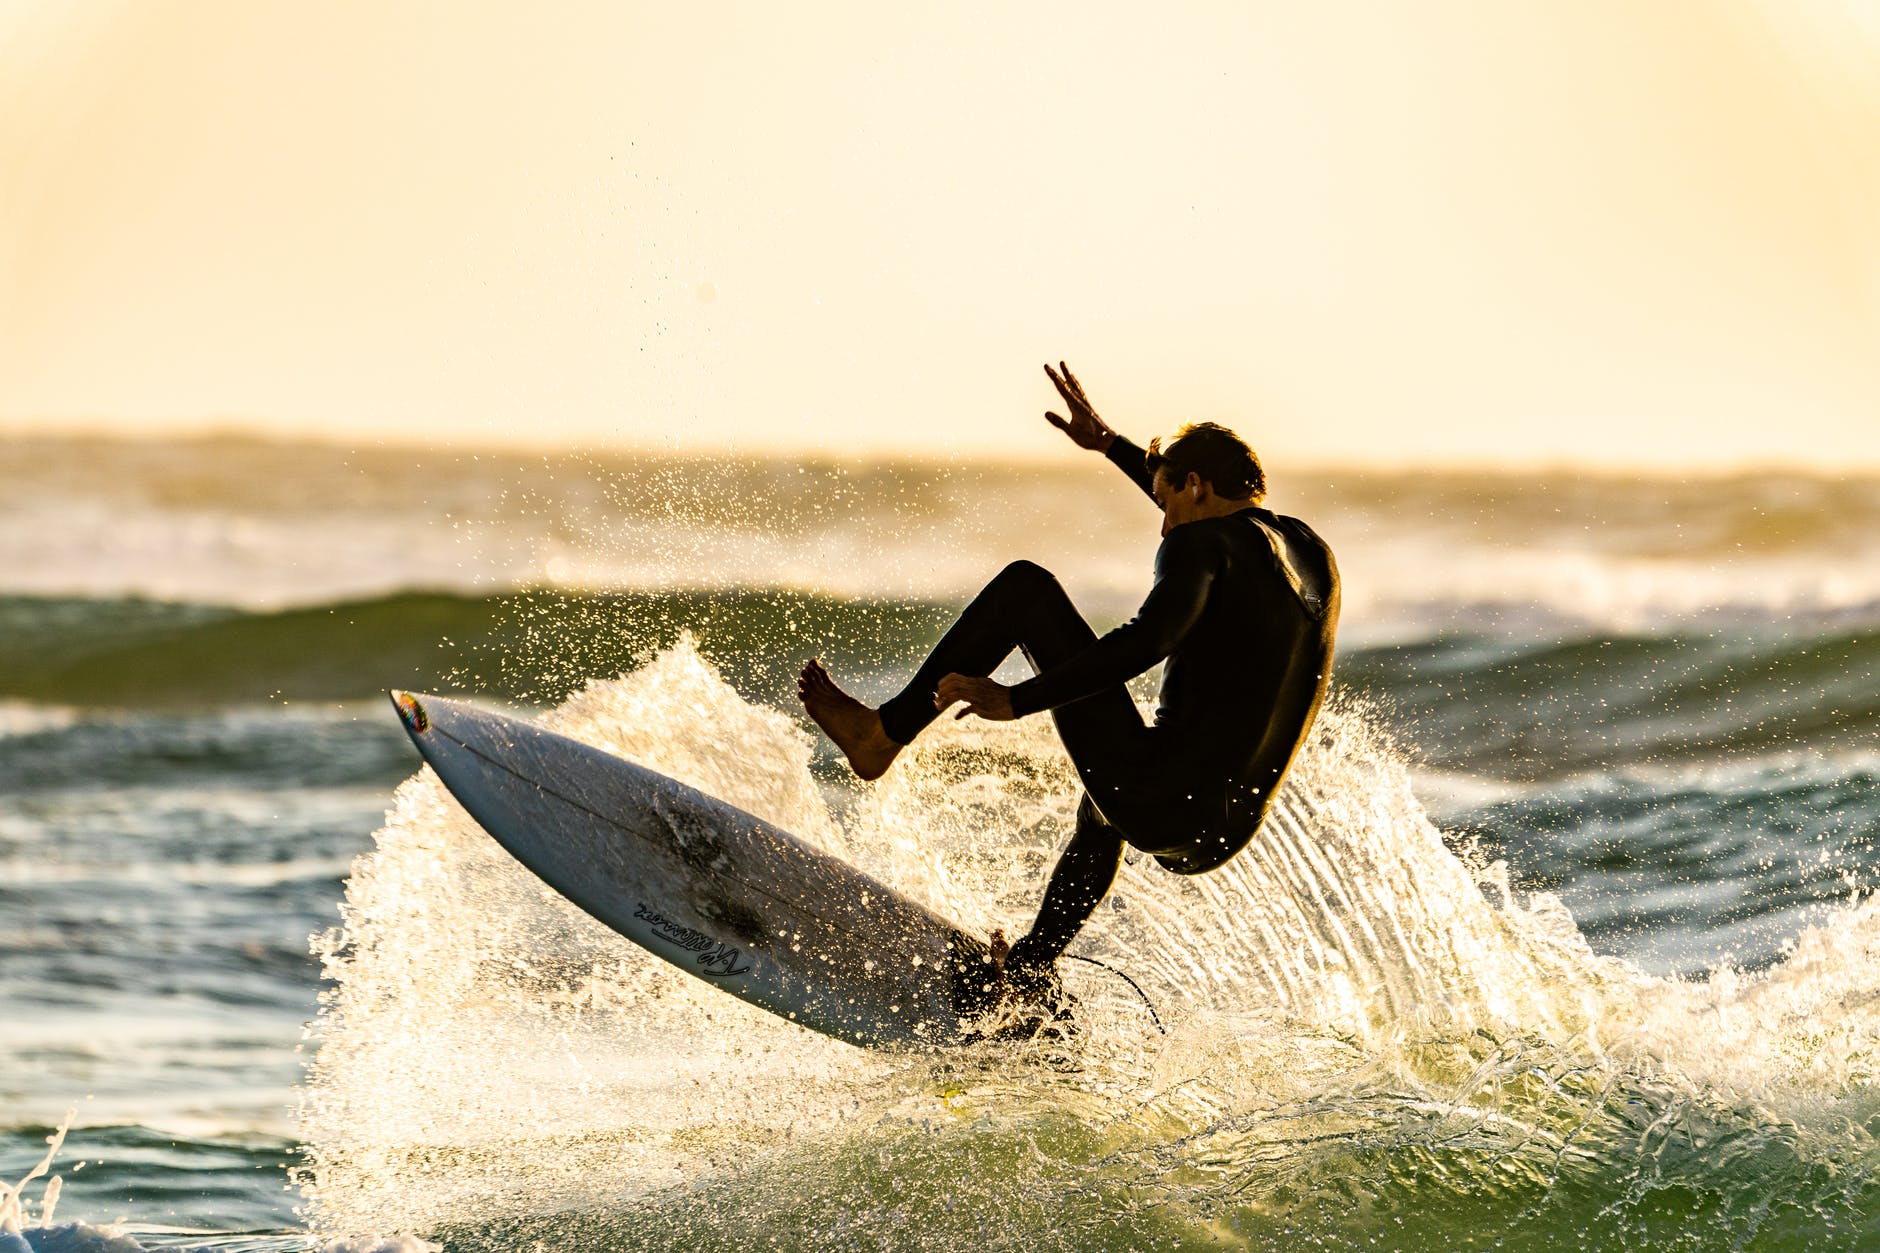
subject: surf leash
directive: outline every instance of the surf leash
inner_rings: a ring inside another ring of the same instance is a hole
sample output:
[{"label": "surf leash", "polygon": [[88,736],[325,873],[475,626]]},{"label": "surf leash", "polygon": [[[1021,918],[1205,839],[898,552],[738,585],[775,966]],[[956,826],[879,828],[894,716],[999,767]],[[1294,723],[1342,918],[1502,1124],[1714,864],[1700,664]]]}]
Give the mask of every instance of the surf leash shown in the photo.
[{"label": "surf leash", "polygon": [[1164,1035],[1168,1035],[1169,1031],[1146,994],[1133,978],[1121,970],[1098,959],[1074,954],[1066,953],[1062,956],[1094,965],[1119,977],[1131,987],[1142,1001],[1158,1031]]}]

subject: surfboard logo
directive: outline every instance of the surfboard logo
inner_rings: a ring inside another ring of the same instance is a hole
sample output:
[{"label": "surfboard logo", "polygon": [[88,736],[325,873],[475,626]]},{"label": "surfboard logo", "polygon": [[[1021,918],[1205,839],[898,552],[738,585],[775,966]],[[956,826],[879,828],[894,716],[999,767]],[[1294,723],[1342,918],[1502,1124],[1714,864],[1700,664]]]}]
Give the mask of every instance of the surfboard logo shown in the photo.
[{"label": "surfboard logo", "polygon": [[741,975],[752,969],[749,962],[739,965],[742,954],[739,948],[714,939],[696,930],[670,920],[642,903],[636,903],[634,917],[647,923],[655,937],[695,954],[700,973],[707,976],[722,977]]}]

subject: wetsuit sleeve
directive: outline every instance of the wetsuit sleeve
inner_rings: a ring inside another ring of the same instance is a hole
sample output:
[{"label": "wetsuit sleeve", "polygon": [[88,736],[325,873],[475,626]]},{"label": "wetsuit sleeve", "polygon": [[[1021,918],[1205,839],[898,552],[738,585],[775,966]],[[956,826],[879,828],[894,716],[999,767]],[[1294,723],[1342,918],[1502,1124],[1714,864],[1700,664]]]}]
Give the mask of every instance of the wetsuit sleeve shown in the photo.
[{"label": "wetsuit sleeve", "polygon": [[1153,500],[1153,477],[1146,468],[1146,455],[1143,449],[1119,434],[1104,455],[1121,470]]},{"label": "wetsuit sleeve", "polygon": [[1203,527],[1176,527],[1163,542],[1156,556],[1156,582],[1135,616],[1065,662],[1011,688],[1013,713],[1018,717],[1063,705],[1127,681],[1169,656],[1199,618],[1222,563],[1218,548]]}]

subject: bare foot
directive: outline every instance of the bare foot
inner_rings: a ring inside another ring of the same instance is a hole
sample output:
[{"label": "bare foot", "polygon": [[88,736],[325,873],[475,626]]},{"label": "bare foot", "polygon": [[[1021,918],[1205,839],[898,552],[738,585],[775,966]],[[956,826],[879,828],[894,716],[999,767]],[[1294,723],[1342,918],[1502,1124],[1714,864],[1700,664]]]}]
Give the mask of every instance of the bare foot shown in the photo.
[{"label": "bare foot", "polygon": [[879,778],[888,768],[903,746],[886,735],[879,713],[841,690],[818,660],[812,659],[804,667],[799,677],[798,695],[810,716],[845,754],[856,774],[865,781]]}]

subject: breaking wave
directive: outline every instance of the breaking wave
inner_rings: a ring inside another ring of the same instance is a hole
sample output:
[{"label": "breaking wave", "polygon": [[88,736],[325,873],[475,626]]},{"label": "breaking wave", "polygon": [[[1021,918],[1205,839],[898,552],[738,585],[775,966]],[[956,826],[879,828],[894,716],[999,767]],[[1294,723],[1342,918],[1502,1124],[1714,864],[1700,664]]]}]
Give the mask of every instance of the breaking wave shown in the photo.
[{"label": "breaking wave", "polygon": [[[1220,872],[1189,880],[1133,863],[1074,949],[1128,972],[1168,1024],[1162,1035],[1130,990],[1096,967],[1066,966],[1091,1028],[1074,1057],[996,1047],[931,1057],[869,1053],[805,1032],[690,980],[581,913],[500,852],[423,771],[400,788],[373,850],[355,865],[339,928],[318,940],[330,979],[302,1113],[310,1216],[316,1233],[411,1232],[443,1239],[451,1249],[744,1247],[1069,1248],[1356,1245],[1438,1250],[1489,1233],[1505,1248],[1854,1247],[1880,1228],[1874,1180],[1880,1021],[1880,906],[1855,899],[1800,935],[1782,960],[1756,974],[1719,969],[1703,982],[1662,979],[1590,950],[1558,898],[1512,889],[1505,866],[1457,851],[1417,803],[1401,754],[1348,697],[1328,709],[1257,842]],[[589,684],[546,717],[555,728],[669,773],[831,849],[972,929],[1024,928],[1076,797],[1073,777],[1044,722],[940,723],[876,786],[853,790],[818,783],[808,737],[784,715],[746,702],[684,638],[623,679]]]}]

